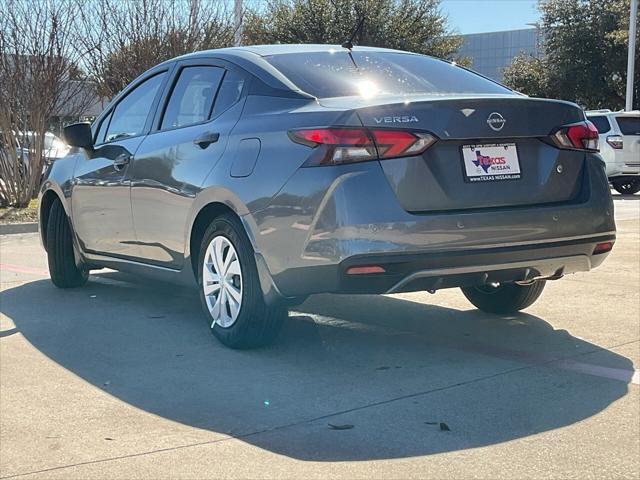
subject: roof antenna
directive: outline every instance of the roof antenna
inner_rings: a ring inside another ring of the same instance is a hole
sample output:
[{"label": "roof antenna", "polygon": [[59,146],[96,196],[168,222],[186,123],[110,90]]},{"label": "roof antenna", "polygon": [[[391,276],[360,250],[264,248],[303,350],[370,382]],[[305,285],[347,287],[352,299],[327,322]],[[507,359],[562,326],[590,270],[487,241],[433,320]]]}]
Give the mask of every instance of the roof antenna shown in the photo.
[{"label": "roof antenna", "polygon": [[362,15],[359,21],[348,40],[342,43],[341,47],[347,49],[351,51],[354,47],[353,43],[354,37],[358,34],[362,27],[365,19],[365,15]]}]

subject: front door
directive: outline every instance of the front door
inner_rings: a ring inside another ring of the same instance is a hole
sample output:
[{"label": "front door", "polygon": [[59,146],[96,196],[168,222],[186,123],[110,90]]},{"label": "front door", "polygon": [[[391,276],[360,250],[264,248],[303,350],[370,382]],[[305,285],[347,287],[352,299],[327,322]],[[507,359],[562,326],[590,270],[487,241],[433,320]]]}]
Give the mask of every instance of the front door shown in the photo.
[{"label": "front door", "polygon": [[137,257],[139,253],[135,240],[130,197],[130,180],[131,162],[144,138],[156,101],[166,77],[166,72],[160,72],[132,87],[101,121],[95,140],[95,148],[91,151],[87,151],[83,159],[78,161],[75,169],[72,199],[72,215],[76,232],[83,250],[92,253],[97,253],[120,257]]}]

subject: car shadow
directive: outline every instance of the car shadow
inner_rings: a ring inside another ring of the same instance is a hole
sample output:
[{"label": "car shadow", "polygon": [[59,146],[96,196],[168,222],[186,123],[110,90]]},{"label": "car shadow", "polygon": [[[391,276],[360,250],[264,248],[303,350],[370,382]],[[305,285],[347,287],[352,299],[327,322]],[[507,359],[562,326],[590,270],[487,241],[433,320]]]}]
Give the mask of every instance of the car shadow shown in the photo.
[{"label": "car shadow", "polygon": [[[129,281],[131,277],[118,273],[94,274],[85,289],[56,290],[48,280],[33,281],[2,292],[2,311],[14,322],[17,330],[36,348],[58,364],[111,395],[138,408],[176,422],[229,435],[278,454],[311,461],[349,461],[409,457],[486,446],[568,426],[598,413],[626,394],[629,379],[615,380],[554,367],[550,360],[597,351],[597,364],[630,372],[634,367],[627,358],[588,343],[528,313],[501,318],[471,310],[463,311],[383,296],[314,296],[293,311],[275,345],[252,351],[234,351],[221,346],[210,333],[201,313],[196,292],[156,283]],[[451,431],[441,431],[440,422],[446,423]],[[329,423],[346,429],[333,431]]]}]

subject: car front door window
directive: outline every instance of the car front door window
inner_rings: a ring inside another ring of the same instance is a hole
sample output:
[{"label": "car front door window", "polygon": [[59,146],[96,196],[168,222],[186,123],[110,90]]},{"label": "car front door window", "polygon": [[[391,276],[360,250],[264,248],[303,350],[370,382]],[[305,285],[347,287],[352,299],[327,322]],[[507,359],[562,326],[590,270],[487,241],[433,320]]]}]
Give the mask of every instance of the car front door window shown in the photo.
[{"label": "car front door window", "polygon": [[143,133],[155,99],[166,75],[166,72],[162,72],[146,80],[125,96],[118,104],[113,112],[106,134],[105,142],[113,141],[118,139],[131,137],[139,135]]}]

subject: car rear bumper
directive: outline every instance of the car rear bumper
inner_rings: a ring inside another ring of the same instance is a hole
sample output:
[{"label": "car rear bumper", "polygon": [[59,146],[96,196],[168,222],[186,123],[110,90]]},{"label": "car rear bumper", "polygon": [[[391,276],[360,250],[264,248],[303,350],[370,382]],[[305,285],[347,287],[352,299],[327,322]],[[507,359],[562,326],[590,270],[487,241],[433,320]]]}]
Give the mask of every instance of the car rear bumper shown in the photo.
[{"label": "car rear bumper", "polygon": [[615,157],[615,161],[607,164],[607,175],[610,179],[622,177],[633,177],[640,176],[640,162],[634,158],[629,158],[629,154],[624,156],[619,155]]},{"label": "car rear bumper", "polygon": [[[278,288],[284,296],[302,296],[314,293],[349,293],[374,294],[432,290],[497,282],[525,282],[542,278],[559,278],[566,274],[587,271],[600,265],[610,252],[593,254],[597,244],[615,241],[615,234],[609,234],[588,238],[546,243],[537,245],[523,245],[464,252],[452,251],[397,255],[360,255],[349,258],[337,265],[298,268],[285,271],[277,279]],[[348,274],[351,267],[366,267],[374,266],[383,268],[385,273],[361,274]]]},{"label": "car rear bumper", "polygon": [[627,177],[640,177],[640,168],[624,168],[617,173],[609,176],[609,179],[613,180],[614,179],[621,179]]},{"label": "car rear bumper", "polygon": [[[613,205],[601,160],[596,156],[585,163],[581,191],[570,201],[564,203],[412,214],[402,209],[378,163],[374,162],[352,166],[299,169],[266,209],[249,214],[244,218],[264,270],[281,296],[292,297],[325,292],[348,293],[387,293],[403,291],[436,289],[497,281],[522,281],[589,270],[599,265],[607,254],[592,255],[596,244],[615,240]],[[347,275],[349,266],[380,265],[385,273],[364,275]]]},{"label": "car rear bumper", "polygon": [[[542,278],[559,278],[566,274],[587,271],[601,264],[609,253],[593,254],[596,245],[615,241],[615,234],[589,238],[533,245],[514,246],[470,252],[442,252],[425,255],[412,255],[405,258],[385,258],[365,257],[350,259],[341,266],[339,273],[341,281],[340,290],[357,293],[393,293],[422,290],[434,290],[444,288],[475,285],[496,282],[518,281],[525,282]],[[386,273],[378,275],[348,275],[349,267],[361,264],[372,265],[382,265]]]}]

